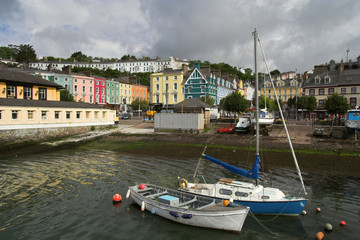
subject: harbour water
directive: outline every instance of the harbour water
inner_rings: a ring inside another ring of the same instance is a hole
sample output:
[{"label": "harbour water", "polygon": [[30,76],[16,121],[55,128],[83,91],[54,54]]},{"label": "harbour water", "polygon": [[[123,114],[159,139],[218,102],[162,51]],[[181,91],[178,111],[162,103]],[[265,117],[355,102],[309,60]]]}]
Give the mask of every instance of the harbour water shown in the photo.
[{"label": "harbour water", "polygon": [[[187,158],[157,156],[131,155],[110,150],[82,147],[65,150],[0,159],[0,239],[150,239],[314,239],[317,232],[322,231],[327,239],[358,239],[358,228],[360,220],[360,180],[356,174],[337,174],[333,170],[335,166],[329,166],[324,162],[322,171],[315,175],[312,169],[302,169],[309,200],[305,208],[307,215],[295,217],[269,216],[259,216],[255,218],[249,215],[240,234],[180,225],[147,212],[142,212],[140,207],[125,198],[128,186],[141,182],[149,182],[171,188],[177,188],[177,176],[185,176],[194,172],[199,156]],[[272,184],[281,187],[299,188],[299,184],[294,168],[289,166],[275,166],[266,174],[273,177]],[[199,168],[199,173],[205,176],[208,182],[213,182],[222,177],[235,177],[227,171],[216,165],[202,161]],[[115,206],[112,202],[112,197],[116,192],[123,196],[123,202]],[[329,222],[334,228],[332,232],[325,232],[323,227]],[[347,225],[341,228],[339,224],[342,219]],[[310,161],[325,161],[321,158],[308,160]],[[322,208],[321,213],[316,213],[315,208]],[[331,171],[325,171],[328,166]],[[352,171],[359,171],[355,167]]]}]

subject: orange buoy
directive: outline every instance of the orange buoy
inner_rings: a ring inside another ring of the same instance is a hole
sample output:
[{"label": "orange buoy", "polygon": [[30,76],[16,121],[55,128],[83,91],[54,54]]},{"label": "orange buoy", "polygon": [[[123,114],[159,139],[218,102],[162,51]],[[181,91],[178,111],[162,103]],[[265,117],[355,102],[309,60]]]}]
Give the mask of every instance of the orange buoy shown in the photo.
[{"label": "orange buoy", "polygon": [[321,209],[320,208],[316,208],[316,212],[319,213],[321,212]]},{"label": "orange buoy", "polygon": [[145,184],[140,184],[140,189],[143,189],[141,190],[145,189]]},{"label": "orange buoy", "polygon": [[316,235],[315,239],[318,240],[322,240],[324,237],[324,233],[320,232],[319,231]]},{"label": "orange buoy", "polygon": [[116,202],[121,202],[122,198],[120,194],[115,194],[113,197],[113,201]]},{"label": "orange buoy", "polygon": [[340,226],[345,226],[346,224],[346,222],[344,221],[340,221]]},{"label": "orange buoy", "polygon": [[226,208],[229,204],[231,202],[228,200],[224,200],[223,203],[223,204]]}]

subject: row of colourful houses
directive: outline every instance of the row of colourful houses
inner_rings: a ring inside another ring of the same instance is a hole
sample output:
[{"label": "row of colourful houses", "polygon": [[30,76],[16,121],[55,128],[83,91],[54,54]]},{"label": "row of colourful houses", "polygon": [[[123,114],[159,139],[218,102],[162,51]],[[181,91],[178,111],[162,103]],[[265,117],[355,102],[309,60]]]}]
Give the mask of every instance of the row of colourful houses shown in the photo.
[{"label": "row of colourful houses", "polygon": [[[18,131],[22,129],[49,129],[53,130],[71,127],[87,127],[101,125],[113,125],[116,119],[116,111],[105,107],[105,105],[94,104],[79,102],[66,102],[60,101],[60,91],[64,88],[58,84],[27,73],[6,69],[0,69],[0,130]],[[17,135],[12,132],[6,134],[0,133],[0,137],[5,139]],[[21,134],[26,135],[22,131]]]},{"label": "row of colourful houses", "polygon": [[110,79],[97,76],[92,76],[91,73],[71,73],[70,67],[64,70],[68,73],[59,73],[51,71],[32,71],[33,74],[49,81],[59,84],[69,91],[69,93],[73,95],[75,101],[109,106],[114,109],[119,110],[124,109],[127,104],[131,104],[136,99],[149,101],[148,87],[137,83],[136,76],[124,75],[114,79]]}]

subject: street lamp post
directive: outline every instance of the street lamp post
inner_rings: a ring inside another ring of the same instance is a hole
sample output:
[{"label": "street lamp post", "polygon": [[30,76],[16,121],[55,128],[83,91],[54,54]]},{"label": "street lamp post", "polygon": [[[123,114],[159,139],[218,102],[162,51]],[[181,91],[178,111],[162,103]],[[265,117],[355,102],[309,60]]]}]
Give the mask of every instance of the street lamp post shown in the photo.
[{"label": "street lamp post", "polygon": [[296,84],[295,82],[296,86],[296,94],[295,92],[296,101],[295,103],[296,107],[296,122],[298,119],[298,114],[297,99],[297,93],[298,89],[297,88],[298,88],[297,75],[296,76],[297,69],[295,69],[295,78]]}]

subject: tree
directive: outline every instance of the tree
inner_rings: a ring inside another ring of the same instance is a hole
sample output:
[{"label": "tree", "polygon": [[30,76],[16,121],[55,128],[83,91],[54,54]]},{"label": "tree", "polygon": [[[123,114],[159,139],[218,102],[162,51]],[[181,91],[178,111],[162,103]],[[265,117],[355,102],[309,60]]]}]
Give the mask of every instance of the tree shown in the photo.
[{"label": "tree", "polygon": [[67,89],[63,89],[65,90],[61,90],[60,93],[60,101],[64,101],[75,102],[73,95],[71,94],[70,93]]},{"label": "tree", "polygon": [[210,105],[211,106],[213,106],[215,102],[215,99],[211,97],[208,95],[205,96],[207,97],[200,97],[199,99],[203,102],[204,102]]},{"label": "tree", "polygon": [[239,93],[233,92],[233,93],[229,95],[225,98],[223,106],[224,110],[229,112],[238,113],[248,111],[249,106],[248,102],[245,98],[244,96]]},{"label": "tree", "polygon": [[315,97],[313,96],[302,96],[298,98],[298,109],[305,109],[309,111],[310,112],[309,119],[312,111],[313,112],[317,107],[317,101]]},{"label": "tree", "polygon": [[17,62],[27,64],[31,62],[35,62],[37,57],[35,51],[31,45],[21,45],[19,46],[15,46],[15,55],[14,57]]},{"label": "tree", "polygon": [[[339,95],[338,93],[334,93],[325,100],[325,108],[329,114],[334,115],[345,114],[350,108],[350,106],[347,100],[343,95]],[[338,117],[338,123],[340,126],[340,117]]]},{"label": "tree", "polygon": [[80,51],[76,52],[74,52],[71,56],[72,59],[76,59],[77,61],[82,62],[80,61],[84,62],[88,61],[88,57]]},{"label": "tree", "polygon": [[131,57],[128,53],[128,55],[123,55],[121,58],[121,60],[127,60],[125,61],[133,60],[137,60],[137,58],[135,56],[131,55]]},{"label": "tree", "polygon": [[0,47],[0,58],[6,59],[10,59],[12,57],[12,53],[13,53],[12,49],[8,47]]},{"label": "tree", "polygon": [[142,111],[148,108],[149,106],[149,102],[145,100],[140,101],[139,97],[138,99],[137,97],[134,101],[133,100],[131,104],[130,104],[133,110],[133,111],[138,110],[139,110],[139,101],[140,103],[140,110]]}]

